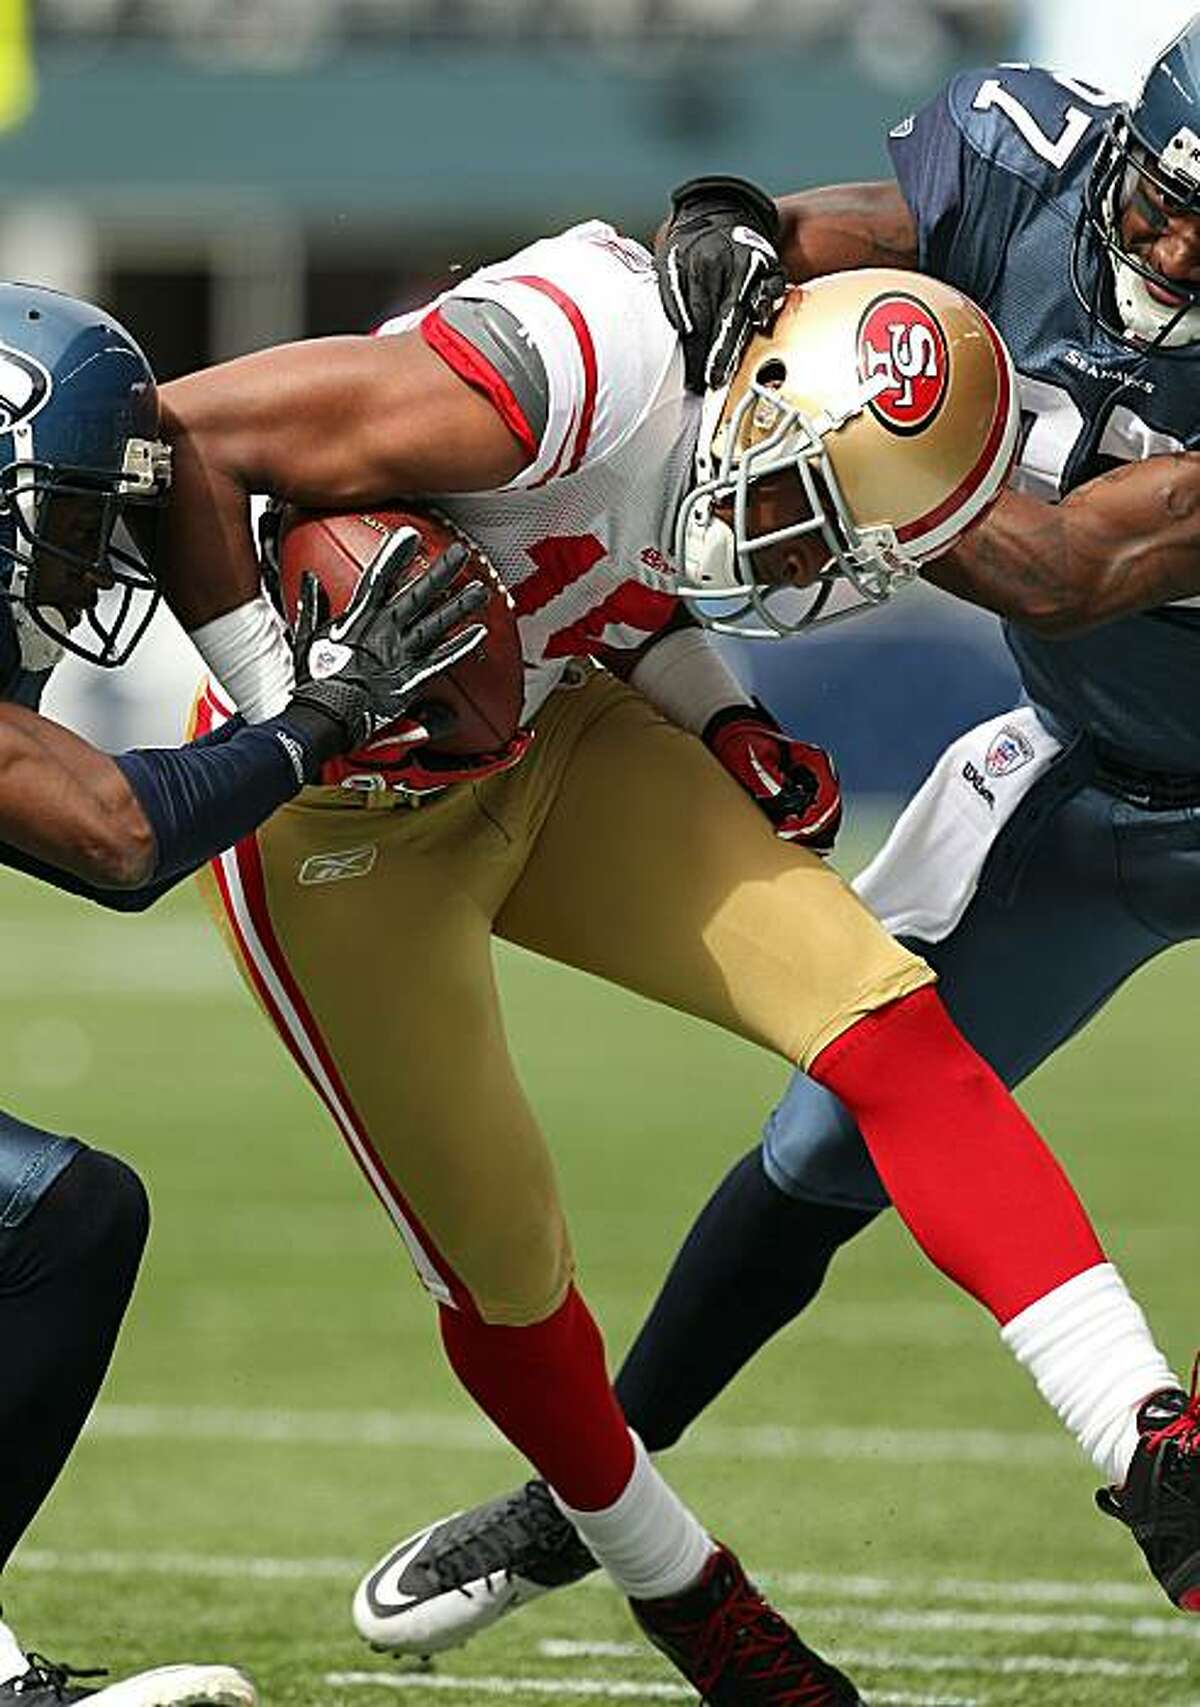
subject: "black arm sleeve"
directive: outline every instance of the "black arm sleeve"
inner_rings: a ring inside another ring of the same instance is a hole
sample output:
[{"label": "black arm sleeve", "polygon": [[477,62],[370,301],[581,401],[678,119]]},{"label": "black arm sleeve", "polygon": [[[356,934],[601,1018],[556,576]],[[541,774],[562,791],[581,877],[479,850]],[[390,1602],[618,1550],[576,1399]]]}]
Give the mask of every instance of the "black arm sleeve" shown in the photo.
[{"label": "black arm sleeve", "polygon": [[323,760],[339,749],[341,734],[337,724],[325,712],[293,701],[282,715],[256,725],[244,725],[239,719],[223,741],[198,741],[180,748],[132,750],[114,758],[140,803],[155,837],[157,854],[153,884],[183,876],[247,835],[309,782],[317,780]]},{"label": "black arm sleeve", "polygon": [[115,756],[153,830],[158,854],[152,879],[137,888],[106,887],[89,882],[9,845],[0,843],[0,863],[117,912],[141,912],[211,858],[246,835],[317,774],[334,726],[324,717],[300,706],[266,723],[247,727],[239,717],[182,748],[138,750]]}]

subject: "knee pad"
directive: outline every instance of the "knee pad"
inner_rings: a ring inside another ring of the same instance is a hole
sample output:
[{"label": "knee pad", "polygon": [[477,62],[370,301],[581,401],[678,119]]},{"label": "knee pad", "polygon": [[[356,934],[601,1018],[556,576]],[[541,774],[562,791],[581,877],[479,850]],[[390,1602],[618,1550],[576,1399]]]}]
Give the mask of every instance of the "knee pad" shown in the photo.
[{"label": "knee pad", "polygon": [[0,1229],[0,1296],[13,1296],[40,1287],[69,1288],[71,1296],[114,1301],[122,1311],[132,1290],[149,1229],[148,1199],[137,1173],[117,1158],[78,1145],[66,1165],[17,1226]]},{"label": "knee pad", "polygon": [[81,1146],[25,1223],[23,1243],[28,1259],[60,1273],[70,1268],[89,1278],[102,1278],[104,1284],[117,1283],[132,1286],[149,1232],[149,1206],[146,1191],[137,1173],[119,1158]]},{"label": "knee pad", "polygon": [[763,1168],[769,1180],[787,1196],[818,1204],[875,1214],[889,1207],[890,1201],[852,1117],[835,1096],[802,1073],[796,1072],[783,1099],[768,1119],[763,1132]]},{"label": "knee pad", "polygon": [[81,1255],[109,1261],[125,1259],[136,1269],[148,1237],[150,1222],[149,1200],[142,1179],[128,1163],[110,1154],[83,1146],[60,1178],[52,1193],[54,1218],[60,1223],[71,1222],[71,1242]]}]

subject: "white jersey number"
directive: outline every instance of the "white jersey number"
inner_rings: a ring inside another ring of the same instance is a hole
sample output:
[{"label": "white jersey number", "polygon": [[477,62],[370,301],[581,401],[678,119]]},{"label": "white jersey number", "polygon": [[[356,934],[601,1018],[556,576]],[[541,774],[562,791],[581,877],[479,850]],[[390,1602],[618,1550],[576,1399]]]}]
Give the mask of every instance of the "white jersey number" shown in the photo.
[{"label": "white jersey number", "polygon": [[[972,103],[974,110],[987,111],[994,108],[1002,112],[1016,128],[1034,153],[1060,171],[1064,167],[1092,124],[1092,115],[1073,105],[1068,107],[1064,115],[1062,129],[1056,137],[1049,136],[1025,105],[996,78],[988,78],[981,85]],[[1056,77],[1056,81],[1073,93],[1078,93],[1094,100],[1108,99],[1065,78]]]},{"label": "white jersey number", "polygon": [[[1062,484],[1068,460],[1087,427],[1082,411],[1069,392],[1054,383],[1020,374],[1018,380],[1024,439],[1012,483],[1015,488],[1047,501],[1056,501],[1062,497]],[[1184,451],[1185,443],[1173,436],[1153,428],[1124,404],[1112,411],[1097,448],[1098,454],[1122,462],[1140,461],[1152,455]]]}]

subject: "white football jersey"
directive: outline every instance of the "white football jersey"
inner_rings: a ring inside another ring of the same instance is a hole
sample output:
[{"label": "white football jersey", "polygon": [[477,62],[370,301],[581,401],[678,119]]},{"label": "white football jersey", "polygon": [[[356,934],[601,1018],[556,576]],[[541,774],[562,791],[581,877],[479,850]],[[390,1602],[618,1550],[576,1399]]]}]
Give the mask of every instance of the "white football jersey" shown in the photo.
[{"label": "white football jersey", "polygon": [[479,351],[469,349],[461,361],[438,311],[453,298],[496,303],[513,316],[543,365],[547,383],[545,423],[529,442],[533,459],[509,485],[488,492],[438,495],[435,504],[484,548],[514,598],[526,667],[526,717],[533,712],[558,680],[568,659],[602,647],[636,648],[668,621],[676,606],[677,571],[671,557],[675,512],[692,475],[701,403],[685,389],[680,344],[661,307],[649,252],[600,221],[591,221],[539,242],[469,276],[425,308],[384,323],[380,335],[420,328],[435,349],[504,411],[508,390],[501,375],[481,372]]}]

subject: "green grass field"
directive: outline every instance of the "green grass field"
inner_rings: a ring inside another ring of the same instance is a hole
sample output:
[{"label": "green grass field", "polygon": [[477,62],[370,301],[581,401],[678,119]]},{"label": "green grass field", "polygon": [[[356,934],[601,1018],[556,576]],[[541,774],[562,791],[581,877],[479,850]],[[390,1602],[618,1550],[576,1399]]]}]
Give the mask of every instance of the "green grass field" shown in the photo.
[{"label": "green grass field", "polygon": [[[348,1618],[357,1572],[409,1527],[511,1484],[523,1467],[458,1394],[439,1357],[429,1306],[385,1220],[319,1109],[237,982],[189,892],[138,920],[114,919],[10,877],[0,885],[0,916],[14,976],[0,1031],[4,1105],[126,1155],[149,1181],[157,1217],[150,1253],[102,1404],[68,1471],[12,1565],[3,1603],[27,1646],[121,1669],[177,1658],[236,1658],[255,1674],[268,1702],[377,1707],[387,1704],[691,1700],[665,1663],[639,1644],[620,1599],[597,1581],[545,1601],[431,1672],[403,1671],[360,1646]],[[766,1352],[668,1464],[710,1525],[737,1546],[805,1634],[855,1671],[870,1703],[934,1707],[1200,1703],[1200,1620],[1185,1621],[1150,1586],[1130,1540],[1091,1510],[1094,1477],[1003,1352],[990,1322],[931,1272],[896,1225],[880,1225],[845,1256],[819,1308]],[[781,1066],[719,1035],[527,957],[502,957],[514,1045],[560,1163],[587,1292],[619,1355],[691,1216],[728,1161],[747,1147],[785,1076]],[[1028,1091],[1028,1105],[1060,1149],[1177,1365],[1187,1365],[1197,1338],[1195,965],[1184,951],[1153,968]]]}]

